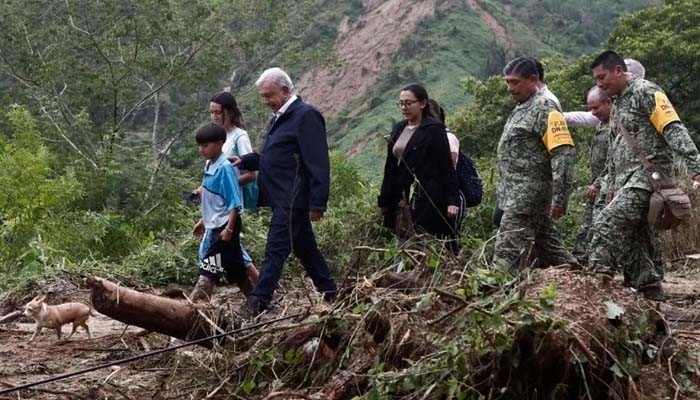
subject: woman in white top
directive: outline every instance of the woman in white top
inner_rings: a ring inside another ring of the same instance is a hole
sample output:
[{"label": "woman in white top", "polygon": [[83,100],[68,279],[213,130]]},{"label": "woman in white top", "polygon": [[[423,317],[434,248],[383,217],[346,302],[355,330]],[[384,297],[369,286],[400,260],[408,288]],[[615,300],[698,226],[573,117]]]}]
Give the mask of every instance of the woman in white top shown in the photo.
[{"label": "woman in white top", "polygon": [[[211,122],[219,124],[223,126],[227,133],[227,137],[222,149],[229,159],[233,157],[239,157],[253,152],[252,146],[249,136],[245,130],[241,112],[233,95],[228,92],[221,92],[213,97],[210,101],[209,108]],[[238,183],[240,187],[255,180],[257,174],[253,171],[239,171]]]},{"label": "woman in white top", "polygon": [[[209,110],[211,122],[219,124],[223,126],[227,133],[226,140],[222,149],[231,162],[233,157],[240,157],[253,151],[250,139],[247,133],[244,129],[244,125],[241,111],[238,107],[235,97],[230,92],[221,92],[210,99]],[[241,244],[244,260],[250,280],[254,286],[258,278],[258,272],[245,248]],[[238,176],[238,182],[240,187],[256,180],[256,172],[252,171],[239,171],[237,168]],[[243,199],[243,194],[241,190],[241,199]],[[245,203],[244,207],[249,208]]]}]

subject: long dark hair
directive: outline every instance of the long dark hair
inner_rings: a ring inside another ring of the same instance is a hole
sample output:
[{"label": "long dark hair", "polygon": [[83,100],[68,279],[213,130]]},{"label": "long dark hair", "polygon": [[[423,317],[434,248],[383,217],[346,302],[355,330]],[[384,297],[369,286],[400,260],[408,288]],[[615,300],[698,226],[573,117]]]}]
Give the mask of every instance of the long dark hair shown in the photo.
[{"label": "long dark hair", "polygon": [[435,99],[430,98],[429,100],[428,98],[428,106],[431,116],[435,119],[444,124],[446,118],[444,110]]},{"label": "long dark hair", "polygon": [[231,123],[235,126],[240,128],[245,129],[242,114],[237,104],[235,97],[229,92],[222,92],[217,94],[211,98],[210,102],[216,103],[222,106],[222,110],[226,110],[229,116]]},{"label": "long dark hair", "polygon": [[400,91],[410,91],[416,96],[417,100],[421,102],[426,101],[426,105],[422,110],[422,118],[430,117],[431,115],[429,108],[429,104],[427,102],[429,98],[427,91],[423,86],[415,83],[413,83],[403,87]]}]

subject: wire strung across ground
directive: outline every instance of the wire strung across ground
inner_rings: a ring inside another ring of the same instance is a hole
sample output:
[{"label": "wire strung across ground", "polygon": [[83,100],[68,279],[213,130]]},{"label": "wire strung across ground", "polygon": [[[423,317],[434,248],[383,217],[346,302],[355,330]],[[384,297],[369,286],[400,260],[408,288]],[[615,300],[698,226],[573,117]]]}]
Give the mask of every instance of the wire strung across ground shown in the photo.
[{"label": "wire strung across ground", "polygon": [[48,383],[57,381],[84,374],[109,367],[127,363],[159,354],[219,338],[235,334],[278,322],[299,317],[305,313],[298,313],[292,315],[258,323],[192,341],[169,347],[153,351],[125,359],[115,361],[107,364],[99,365],[85,369],[57,375],[43,380],[15,386],[5,389],[0,390],[0,395],[8,394],[17,391]]}]

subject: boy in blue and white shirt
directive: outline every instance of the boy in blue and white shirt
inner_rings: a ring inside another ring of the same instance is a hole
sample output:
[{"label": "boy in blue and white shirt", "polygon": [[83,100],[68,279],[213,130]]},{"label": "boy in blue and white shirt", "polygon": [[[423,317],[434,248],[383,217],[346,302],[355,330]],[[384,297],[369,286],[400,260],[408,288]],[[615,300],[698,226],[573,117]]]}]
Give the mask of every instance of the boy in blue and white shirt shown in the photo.
[{"label": "boy in blue and white shirt", "polygon": [[193,232],[195,236],[203,236],[199,251],[199,277],[191,296],[191,301],[210,300],[216,282],[224,275],[228,282],[237,284],[246,297],[253,290],[247,276],[240,245],[241,217],[242,204],[236,171],[222,150],[227,135],[223,127],[213,123],[199,129],[196,134],[196,139],[200,153],[206,161],[201,188],[201,202],[202,218],[194,225]]}]

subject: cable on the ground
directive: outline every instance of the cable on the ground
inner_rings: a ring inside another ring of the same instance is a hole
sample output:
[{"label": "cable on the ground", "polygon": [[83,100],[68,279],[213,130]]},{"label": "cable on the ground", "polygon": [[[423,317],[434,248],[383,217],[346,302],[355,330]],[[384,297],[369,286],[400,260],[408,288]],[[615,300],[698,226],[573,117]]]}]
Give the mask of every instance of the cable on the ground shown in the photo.
[{"label": "cable on the ground", "polygon": [[95,366],[85,369],[61,374],[42,380],[15,386],[5,389],[0,390],[0,395],[6,394],[44,384],[61,380],[117,365],[123,364],[181,348],[201,343],[226,336],[235,334],[278,322],[299,317],[305,313],[298,313],[292,315],[258,323],[218,334],[169,347],[157,350],[105,364]]}]

